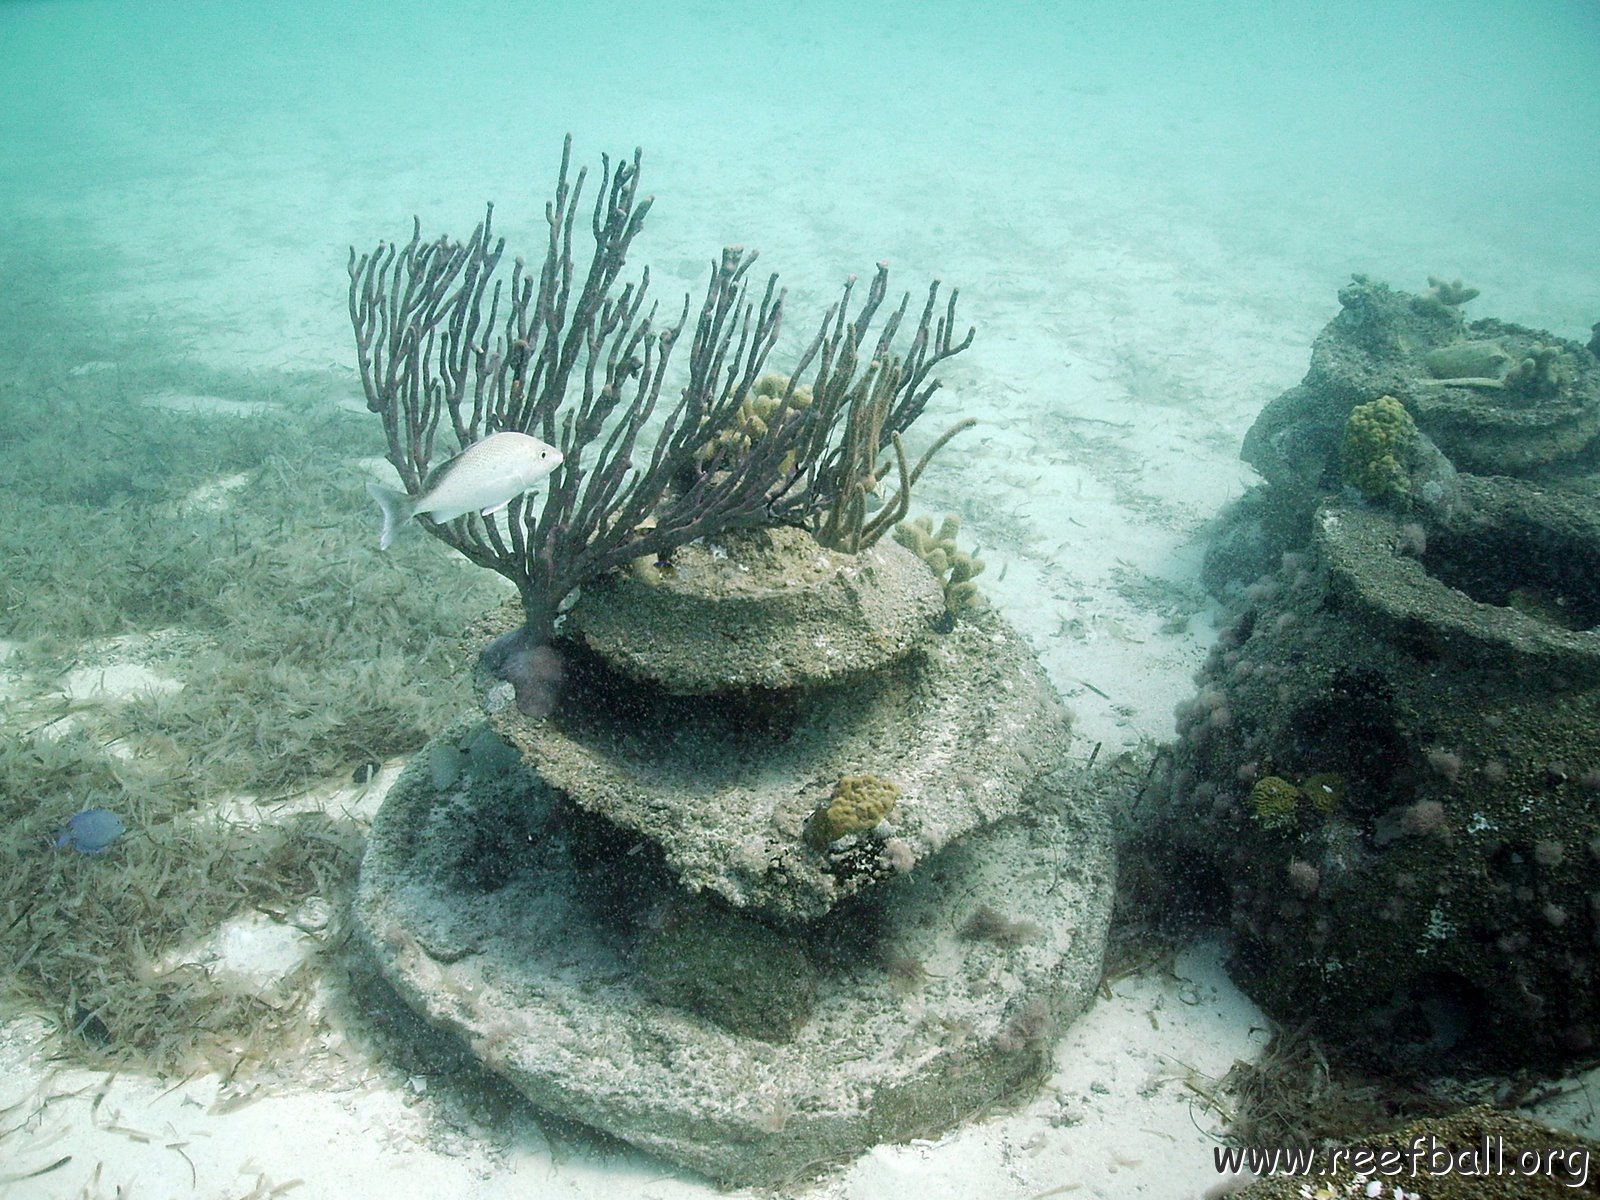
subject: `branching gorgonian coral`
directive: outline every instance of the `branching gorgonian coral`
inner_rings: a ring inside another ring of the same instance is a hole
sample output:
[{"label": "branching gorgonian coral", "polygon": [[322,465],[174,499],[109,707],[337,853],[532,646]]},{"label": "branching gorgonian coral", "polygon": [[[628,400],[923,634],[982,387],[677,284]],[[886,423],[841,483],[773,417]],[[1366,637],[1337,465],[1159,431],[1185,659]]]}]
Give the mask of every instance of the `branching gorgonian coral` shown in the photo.
[{"label": "branching gorgonian coral", "polygon": [[[536,270],[517,258],[507,277],[499,270],[505,242],[492,231],[493,205],[467,241],[422,240],[419,221],[409,242],[349,256],[350,307],[367,407],[382,418],[390,460],[409,495],[420,495],[438,465],[492,432],[523,432],[558,447],[564,459],[542,491],[514,498],[502,513],[423,522],[436,537],[518,585],[526,618],[521,645],[538,646],[550,639],[562,602],[586,580],[645,555],[663,555],[693,539],[735,529],[782,523],[803,525],[852,550],[880,531],[865,522],[865,491],[878,483],[880,456],[892,449],[899,463],[900,492],[886,503],[898,511],[913,477],[898,441],[939,387],[933,368],[969,346],[973,332],[954,340],[955,291],[941,305],[935,281],[908,346],[896,354],[893,343],[909,307],[909,294],[885,320],[867,352],[869,332],[887,294],[888,268],[880,264],[857,308],[851,280],[796,363],[762,435],[726,449],[778,339],[785,303],[775,275],[758,285],[749,280],[756,254],[724,248],[693,320],[689,300],[667,321],[649,296],[649,271],[622,283],[625,260],[653,201],[638,194],[640,158],[603,164],[589,225],[594,247],[581,271],[574,258],[575,231],[586,171],[571,175],[569,137],[547,213],[548,241]],[[675,349],[688,337],[686,376],[668,376]],[[810,371],[810,402],[795,400]]]}]

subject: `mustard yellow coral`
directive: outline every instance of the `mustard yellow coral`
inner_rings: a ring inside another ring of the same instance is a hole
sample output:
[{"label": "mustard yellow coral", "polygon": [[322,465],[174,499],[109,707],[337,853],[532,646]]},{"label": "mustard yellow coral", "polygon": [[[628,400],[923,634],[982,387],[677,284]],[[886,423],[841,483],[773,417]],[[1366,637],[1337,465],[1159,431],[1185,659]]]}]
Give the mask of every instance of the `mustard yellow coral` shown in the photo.
[{"label": "mustard yellow coral", "polygon": [[[769,373],[756,381],[748,395],[740,401],[736,417],[703,449],[703,462],[710,463],[749,453],[755,441],[767,434],[770,424],[783,406],[790,382],[789,377]],[[795,387],[787,408],[790,414],[808,408],[812,402],[812,389],[804,384]],[[792,455],[785,460],[787,470],[792,464]]]},{"label": "mustard yellow coral", "polygon": [[1354,406],[1345,426],[1341,454],[1344,481],[1358,490],[1369,500],[1380,502],[1404,501],[1410,497],[1411,487],[1408,466],[1419,436],[1415,423],[1400,401],[1391,396],[1382,396],[1372,402]]},{"label": "mustard yellow coral", "polygon": [[984,562],[958,549],[957,542],[960,526],[958,517],[952,514],[945,517],[939,529],[935,533],[931,517],[923,516],[896,526],[893,532],[895,539],[923,560],[940,580],[944,588],[947,611],[954,617],[982,607],[984,598],[973,581],[985,568]]},{"label": "mustard yellow coral", "polygon": [[893,781],[871,774],[844,776],[834,788],[828,804],[814,812],[807,825],[806,836],[807,843],[820,850],[847,834],[869,830],[887,818],[894,810],[901,791]]}]

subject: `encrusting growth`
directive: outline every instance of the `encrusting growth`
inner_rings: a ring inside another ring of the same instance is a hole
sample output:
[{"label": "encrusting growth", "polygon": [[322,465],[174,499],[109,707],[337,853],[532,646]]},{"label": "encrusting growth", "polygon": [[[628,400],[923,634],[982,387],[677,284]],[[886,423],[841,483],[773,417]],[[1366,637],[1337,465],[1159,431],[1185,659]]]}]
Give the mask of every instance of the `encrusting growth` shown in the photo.
[{"label": "encrusting growth", "polygon": [[805,839],[813,848],[821,850],[845,835],[871,830],[889,817],[897,804],[901,789],[893,781],[871,774],[844,776],[834,788],[829,803],[816,811],[807,823]]},{"label": "encrusting growth", "polygon": [[1345,482],[1358,490],[1364,498],[1375,502],[1405,503],[1411,496],[1410,463],[1418,441],[1418,432],[1415,422],[1399,400],[1387,395],[1353,408],[1346,423],[1341,448],[1341,462]]}]

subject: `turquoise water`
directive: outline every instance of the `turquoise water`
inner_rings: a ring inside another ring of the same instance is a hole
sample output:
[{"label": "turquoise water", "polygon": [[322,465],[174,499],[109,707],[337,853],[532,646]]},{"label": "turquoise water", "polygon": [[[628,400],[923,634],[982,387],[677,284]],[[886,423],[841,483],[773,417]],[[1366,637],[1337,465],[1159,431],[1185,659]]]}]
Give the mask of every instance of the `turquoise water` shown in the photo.
[{"label": "turquoise water", "polygon": [[[981,423],[931,468],[917,499],[930,514],[954,510],[990,565],[982,584],[1075,707],[1083,744],[1130,750],[1166,738],[1211,636],[1197,575],[1203,523],[1251,482],[1238,442],[1265,401],[1301,378],[1310,344],[1354,271],[1418,292],[1432,273],[1481,287],[1475,310],[1585,341],[1600,312],[1600,15],[1593,3],[952,4],[485,3],[7,3],[0,6],[0,380],[11,421],[0,446],[40,435],[70,459],[83,413],[114,407],[127,467],[95,471],[84,512],[182,496],[208,481],[167,452],[184,444],[158,407],[222,421],[263,402],[306,429],[361,400],[347,309],[346,253],[422,230],[466,236],[490,200],[513,255],[540,253],[543,205],[566,133],[579,166],[644,149],[644,190],[659,197],[631,258],[669,308],[699,288],[720,246],[752,245],[789,288],[791,313],[774,366],[802,346],[844,279],[890,261],[896,289],[955,284],[978,339],[949,369],[927,433],[969,414]],[[413,537],[398,568],[339,541],[339,578],[316,577],[345,604],[357,578],[389,581],[391,603],[427,568],[430,588],[455,568],[443,548]],[[375,544],[377,522],[353,468],[346,489],[321,476],[312,503],[349,538]],[[412,749],[418,729],[369,751],[370,733],[325,745],[292,780],[346,778],[369,757]],[[125,587],[85,626],[99,635],[143,633],[202,604],[131,602]],[[0,521],[32,513],[46,467],[1,480]],[[425,652],[435,674],[451,661],[428,634],[425,647],[390,649],[375,695]],[[33,639],[41,601],[6,595],[0,638]],[[260,468],[260,441],[230,432],[218,459],[229,473]],[[362,444],[357,413],[330,444],[344,457],[383,453],[376,421]],[[151,508],[210,539],[236,530]],[[312,627],[318,610],[289,596],[275,602]],[[1159,580],[1160,603],[1134,601],[1137,580]],[[368,723],[420,721],[421,705]],[[213,782],[221,794],[242,779],[236,764]]]},{"label": "turquoise water", "polygon": [[[7,253],[40,255],[35,270],[11,268],[10,289],[134,311],[156,305],[187,330],[248,321],[264,358],[263,330],[294,329],[299,357],[346,358],[338,311],[341,248],[403,231],[413,211],[431,228],[465,231],[485,199],[498,199],[509,235],[532,226],[561,134],[572,131],[582,160],[645,146],[649,186],[663,197],[645,253],[671,279],[731,240],[760,246],[794,283],[831,290],[833,277],[886,257],[916,272],[949,272],[952,257],[1023,267],[1040,282],[1071,269],[1075,231],[1107,221],[1140,226],[1139,241],[1215,236],[1232,258],[1336,281],[1346,267],[1414,276],[1423,258],[1436,270],[1468,271],[1527,319],[1568,327],[1595,319],[1585,287],[1594,269],[1600,14],[1577,2],[1540,4],[1148,5],[780,5],[424,5],[7,4],[0,13],[5,58],[0,188],[12,230]],[[961,279],[977,300],[992,288],[976,268]],[[53,280],[92,270],[93,284],[62,289]]]}]

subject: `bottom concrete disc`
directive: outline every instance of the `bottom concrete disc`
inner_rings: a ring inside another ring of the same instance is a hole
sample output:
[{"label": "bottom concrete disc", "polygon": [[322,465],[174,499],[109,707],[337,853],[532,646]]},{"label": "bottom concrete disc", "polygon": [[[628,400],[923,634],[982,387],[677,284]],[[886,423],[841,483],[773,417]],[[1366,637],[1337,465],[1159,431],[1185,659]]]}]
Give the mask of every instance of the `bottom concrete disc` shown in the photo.
[{"label": "bottom concrete disc", "polygon": [[[596,867],[593,821],[537,780],[485,726],[464,724],[439,737],[409,763],[374,822],[355,907],[358,927],[394,988],[429,1022],[460,1037],[487,1067],[506,1077],[533,1102],[732,1186],[774,1183],[882,1142],[937,1135],[968,1115],[1035,1085],[1048,1070],[1053,1039],[1090,1003],[1098,981],[1112,897],[1113,859],[1108,829],[1096,802],[1075,792],[1036,795],[1020,815],[962,839],[919,870],[818,921],[775,929],[815,964],[815,1000],[785,1041],[739,1034],[705,1015],[660,1002],[640,973],[640,941],[650,936],[649,913],[683,912],[685,893],[649,864],[655,849],[636,835],[612,830],[598,844],[615,846],[619,861]],[[613,921],[620,879],[638,893],[620,901],[637,919]]]}]

